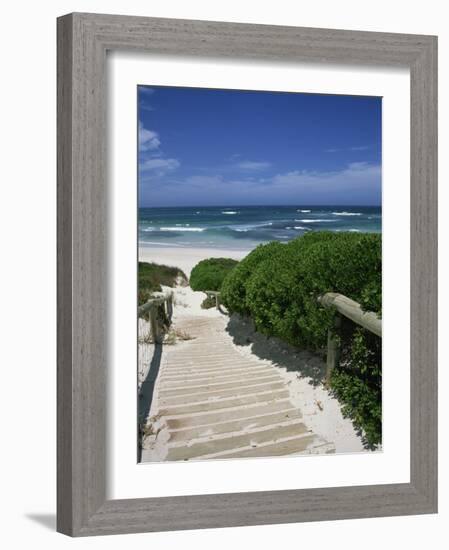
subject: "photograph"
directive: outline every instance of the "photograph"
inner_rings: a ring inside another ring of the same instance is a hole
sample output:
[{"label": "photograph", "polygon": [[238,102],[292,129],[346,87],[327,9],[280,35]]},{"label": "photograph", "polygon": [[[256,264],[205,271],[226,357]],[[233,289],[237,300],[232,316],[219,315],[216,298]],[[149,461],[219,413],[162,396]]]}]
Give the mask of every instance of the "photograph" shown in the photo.
[{"label": "photograph", "polygon": [[138,185],[137,408],[137,459],[139,463],[382,452],[382,97],[367,96],[162,86],[147,84],[137,85],[137,143]]}]

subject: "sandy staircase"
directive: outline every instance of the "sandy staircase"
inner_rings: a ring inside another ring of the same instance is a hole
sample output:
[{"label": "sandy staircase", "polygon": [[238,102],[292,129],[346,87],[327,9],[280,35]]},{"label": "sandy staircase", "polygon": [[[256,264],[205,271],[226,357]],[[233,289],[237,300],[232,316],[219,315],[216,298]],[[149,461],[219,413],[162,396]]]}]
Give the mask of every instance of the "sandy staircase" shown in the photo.
[{"label": "sandy staircase", "polygon": [[146,439],[142,453],[142,461],[168,461],[225,458],[260,457],[299,454],[325,453],[334,452],[334,446],[310,431],[303,422],[301,412],[292,404],[287,383],[276,366],[255,356],[246,356],[240,353],[225,330],[226,320],[220,317],[187,316],[177,320],[175,328],[187,331],[193,339],[164,347],[147,426],[149,435]]}]

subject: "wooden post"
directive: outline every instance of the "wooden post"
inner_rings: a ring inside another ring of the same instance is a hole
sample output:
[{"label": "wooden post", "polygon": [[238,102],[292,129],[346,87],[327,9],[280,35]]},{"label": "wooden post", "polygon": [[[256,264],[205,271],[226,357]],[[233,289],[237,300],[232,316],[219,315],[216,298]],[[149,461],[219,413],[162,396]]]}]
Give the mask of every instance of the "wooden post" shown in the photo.
[{"label": "wooden post", "polygon": [[327,357],[326,380],[326,384],[329,385],[330,383],[331,374],[334,368],[338,367],[340,358],[340,332],[341,320],[340,316],[337,312],[334,318],[333,327],[328,330],[327,341]]},{"label": "wooden post", "polygon": [[170,294],[154,293],[153,297],[144,304],[138,308],[138,315],[141,317],[148,314],[152,334],[154,342],[159,344],[163,342],[165,330],[167,330],[171,324],[173,312],[173,304],[174,296],[172,291]]},{"label": "wooden post", "polygon": [[173,293],[171,293],[168,298],[166,302],[167,308],[167,317],[170,323],[171,323],[171,321],[173,313]]},{"label": "wooden post", "polygon": [[160,343],[162,342],[161,337],[161,333],[159,325],[158,314],[158,307],[159,306],[155,305],[154,306],[150,308],[149,312],[150,320],[151,331],[153,336],[153,339],[154,343]]},{"label": "wooden post", "polygon": [[341,319],[340,315],[342,315],[376,335],[382,338],[382,319],[374,312],[363,310],[360,304],[349,298],[338,293],[329,292],[318,297],[318,301],[323,307],[334,308],[335,314],[333,327],[328,330],[327,345],[326,385],[329,385],[331,374],[333,369],[338,366],[340,358],[340,331]]},{"label": "wooden post", "polygon": [[338,312],[351,320],[355,323],[359,325],[380,337],[382,337],[382,319],[379,318],[376,313],[368,311],[363,311],[359,303],[341,294],[329,292],[318,298],[319,303],[325,307],[334,307]]}]

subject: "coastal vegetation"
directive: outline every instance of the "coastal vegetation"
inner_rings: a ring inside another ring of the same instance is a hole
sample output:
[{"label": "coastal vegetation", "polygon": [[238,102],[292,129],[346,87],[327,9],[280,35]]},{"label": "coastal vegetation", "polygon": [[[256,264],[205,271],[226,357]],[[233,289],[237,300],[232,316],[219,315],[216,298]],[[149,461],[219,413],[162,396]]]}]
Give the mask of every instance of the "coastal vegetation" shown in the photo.
[{"label": "coastal vegetation", "polygon": [[[328,329],[334,323],[334,312],[319,305],[317,298],[328,291],[340,293],[360,303],[364,309],[376,312],[381,317],[381,235],[351,232],[311,232],[286,244],[274,242],[258,246],[227,275],[221,286],[221,300],[230,312],[252,317],[258,331],[270,336],[276,336],[298,347],[321,352],[325,349]],[[363,432],[365,443],[372,447],[381,442],[381,339],[348,320],[342,320],[340,334],[342,354],[339,367],[332,372],[330,387],[343,405],[343,413],[351,417],[357,427]]]},{"label": "coastal vegetation", "polygon": [[138,304],[139,306],[147,302],[154,292],[161,291],[163,286],[173,287],[180,283],[187,284],[187,278],[183,271],[178,268],[165,265],[160,265],[155,263],[139,262],[138,267]]},{"label": "coastal vegetation", "polygon": [[231,273],[238,263],[236,260],[228,258],[210,258],[201,261],[193,268],[190,277],[190,287],[195,291],[204,291],[208,290],[213,291],[220,291],[224,280]]},{"label": "coastal vegetation", "polygon": [[208,294],[201,304],[201,308],[204,309],[210,309],[216,307],[216,298],[213,296]]},{"label": "coastal vegetation", "polygon": [[[200,261],[192,270],[190,280],[190,285],[193,290],[198,291],[220,291],[224,280],[229,273],[233,270],[238,263],[237,261],[229,258],[210,258]],[[216,303],[215,297],[208,295],[203,301],[201,305],[202,309],[209,309],[215,307]]]},{"label": "coastal vegetation", "polygon": [[[191,271],[190,284],[193,291],[220,291],[220,300],[230,312],[251,318],[259,333],[276,337],[298,348],[323,354],[326,349],[328,329],[333,328],[335,321],[335,308],[324,308],[317,299],[328,292],[339,293],[359,303],[364,311],[374,311],[381,318],[382,304],[381,280],[382,272],[381,235],[372,233],[313,231],[285,244],[274,241],[258,246],[240,262],[229,258],[211,258],[200,261]],[[382,343],[380,338],[346,318],[341,317],[338,332],[340,355],[339,367],[332,370],[328,385],[341,404],[343,414],[351,419],[360,432],[367,447],[374,448],[382,441],[381,423],[382,379],[381,359]],[[188,282],[185,274],[177,267],[139,262],[139,304],[146,302],[153,292],[161,290],[161,285],[173,287]],[[209,295],[202,304],[203,308],[215,307],[215,298]]]}]

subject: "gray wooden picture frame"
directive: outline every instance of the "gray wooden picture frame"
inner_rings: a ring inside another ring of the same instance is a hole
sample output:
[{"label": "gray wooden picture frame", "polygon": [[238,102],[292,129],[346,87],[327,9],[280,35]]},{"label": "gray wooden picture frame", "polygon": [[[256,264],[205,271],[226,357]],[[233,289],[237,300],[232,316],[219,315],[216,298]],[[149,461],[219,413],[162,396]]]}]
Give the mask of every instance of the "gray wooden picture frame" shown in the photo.
[{"label": "gray wooden picture frame", "polygon": [[[428,36],[288,27],[75,13],[58,18],[58,392],[58,448],[57,530],[75,536],[189,529],[432,513],[437,512],[437,37]],[[106,95],[106,53],[109,49],[178,55],[399,66],[409,67],[411,75],[411,402],[411,478],[409,483],[331,488],[114,500],[106,499],[106,380],[108,363],[107,344],[107,258]]]}]

